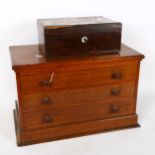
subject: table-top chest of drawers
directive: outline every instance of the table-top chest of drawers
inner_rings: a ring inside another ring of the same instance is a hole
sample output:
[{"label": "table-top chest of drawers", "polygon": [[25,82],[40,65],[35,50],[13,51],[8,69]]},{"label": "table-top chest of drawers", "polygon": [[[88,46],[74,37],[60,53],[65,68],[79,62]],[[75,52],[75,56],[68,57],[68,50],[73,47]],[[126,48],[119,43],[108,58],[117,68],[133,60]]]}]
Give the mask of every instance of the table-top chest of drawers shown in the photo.
[{"label": "table-top chest of drawers", "polygon": [[12,67],[16,75],[18,95],[18,101],[16,101],[16,107],[14,113],[17,141],[18,145],[24,145],[41,142],[66,138],[83,135],[101,132],[111,130],[137,126],[136,104],[138,83],[140,62],[144,56],[141,54],[122,44],[121,50],[119,54],[105,55],[95,55],[97,56],[90,55],[79,57],[56,59],[50,60],[41,55],[39,50],[38,45],[29,45],[27,46],[14,46],[10,47],[11,58],[12,62]]}]

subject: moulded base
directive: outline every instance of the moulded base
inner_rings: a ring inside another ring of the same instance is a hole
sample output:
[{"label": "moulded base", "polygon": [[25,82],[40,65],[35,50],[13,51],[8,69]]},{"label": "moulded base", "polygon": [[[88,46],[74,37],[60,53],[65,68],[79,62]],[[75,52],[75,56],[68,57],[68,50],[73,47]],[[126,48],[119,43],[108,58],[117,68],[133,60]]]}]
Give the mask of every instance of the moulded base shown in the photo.
[{"label": "moulded base", "polygon": [[140,126],[137,122],[137,116],[136,114],[132,115],[114,118],[108,119],[98,120],[92,121],[88,121],[77,123],[67,125],[57,126],[49,128],[40,129],[34,130],[26,130],[24,131],[20,130],[19,126],[17,110],[13,110],[15,126],[17,142],[17,145],[20,146],[28,145],[33,144],[50,141],[54,140],[58,140],[62,139],[69,138],[86,135],[93,134],[110,131],[118,130],[123,129],[127,129],[136,127],[140,127]]}]

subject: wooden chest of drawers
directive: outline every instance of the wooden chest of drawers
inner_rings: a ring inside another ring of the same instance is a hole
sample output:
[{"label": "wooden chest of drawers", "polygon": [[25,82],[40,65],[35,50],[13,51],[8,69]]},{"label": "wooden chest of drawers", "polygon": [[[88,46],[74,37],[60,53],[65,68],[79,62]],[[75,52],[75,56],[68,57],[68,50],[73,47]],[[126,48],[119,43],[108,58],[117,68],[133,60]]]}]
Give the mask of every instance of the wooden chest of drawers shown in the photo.
[{"label": "wooden chest of drawers", "polygon": [[12,67],[16,74],[18,94],[18,103],[16,100],[16,107],[14,113],[17,141],[17,145],[24,145],[41,142],[65,138],[89,134],[111,130],[137,126],[136,102],[137,94],[139,72],[140,62],[144,56],[124,45],[122,45],[120,54],[94,56],[78,57],[59,59],[48,60],[42,55],[40,53],[38,45],[29,45],[27,46],[14,46],[10,47],[11,58],[12,62]]}]

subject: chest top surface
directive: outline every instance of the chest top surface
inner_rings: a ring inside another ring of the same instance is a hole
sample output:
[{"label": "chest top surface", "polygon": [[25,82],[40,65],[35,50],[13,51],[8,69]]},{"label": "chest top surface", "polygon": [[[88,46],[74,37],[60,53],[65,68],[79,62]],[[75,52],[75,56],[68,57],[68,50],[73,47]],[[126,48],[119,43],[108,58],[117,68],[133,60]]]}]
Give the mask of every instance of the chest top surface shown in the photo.
[{"label": "chest top surface", "polygon": [[68,18],[61,18],[45,19],[38,19],[38,23],[40,23],[43,27],[54,26],[72,25],[81,25],[96,24],[112,23],[117,23],[114,21],[101,16],[95,16],[93,17],[84,17]]},{"label": "chest top surface", "polygon": [[36,65],[46,64],[53,63],[61,63],[63,64],[65,62],[72,64],[72,62],[77,62],[77,64],[81,62],[92,61],[101,61],[101,62],[105,60],[117,60],[127,58],[139,58],[141,59],[145,56],[140,53],[130,48],[125,45],[121,45],[121,49],[119,53],[118,54],[100,55],[88,55],[84,56],[70,57],[58,59],[48,59],[43,55],[41,53],[38,45],[24,45],[22,46],[10,46],[10,51],[12,66],[12,68],[16,70],[17,69],[21,67],[28,67]]}]

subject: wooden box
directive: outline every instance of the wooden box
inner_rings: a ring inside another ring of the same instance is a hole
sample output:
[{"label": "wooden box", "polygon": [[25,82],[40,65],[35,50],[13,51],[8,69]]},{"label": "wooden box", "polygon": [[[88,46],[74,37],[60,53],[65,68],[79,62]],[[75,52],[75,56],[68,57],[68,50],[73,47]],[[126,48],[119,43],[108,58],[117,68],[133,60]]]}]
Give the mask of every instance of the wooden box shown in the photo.
[{"label": "wooden box", "polygon": [[15,73],[17,81],[18,97],[16,104],[16,108],[14,111],[15,126],[18,145],[25,145],[42,142],[78,136],[125,128],[134,127],[138,126],[137,120],[136,107],[138,83],[140,62],[144,56],[128,47],[123,44],[119,54],[91,56],[58,59],[50,61],[43,55],[41,55],[38,45],[30,45],[26,46],[16,46],[10,47],[11,58],[12,62],[12,67]]},{"label": "wooden box", "polygon": [[71,18],[49,19],[40,19],[37,21],[38,25],[39,46],[42,52],[48,57],[72,56],[76,55],[95,54],[113,53],[117,53],[120,51],[121,41],[121,33],[122,25],[121,23],[110,20],[103,17],[80,17],[78,18]]}]

